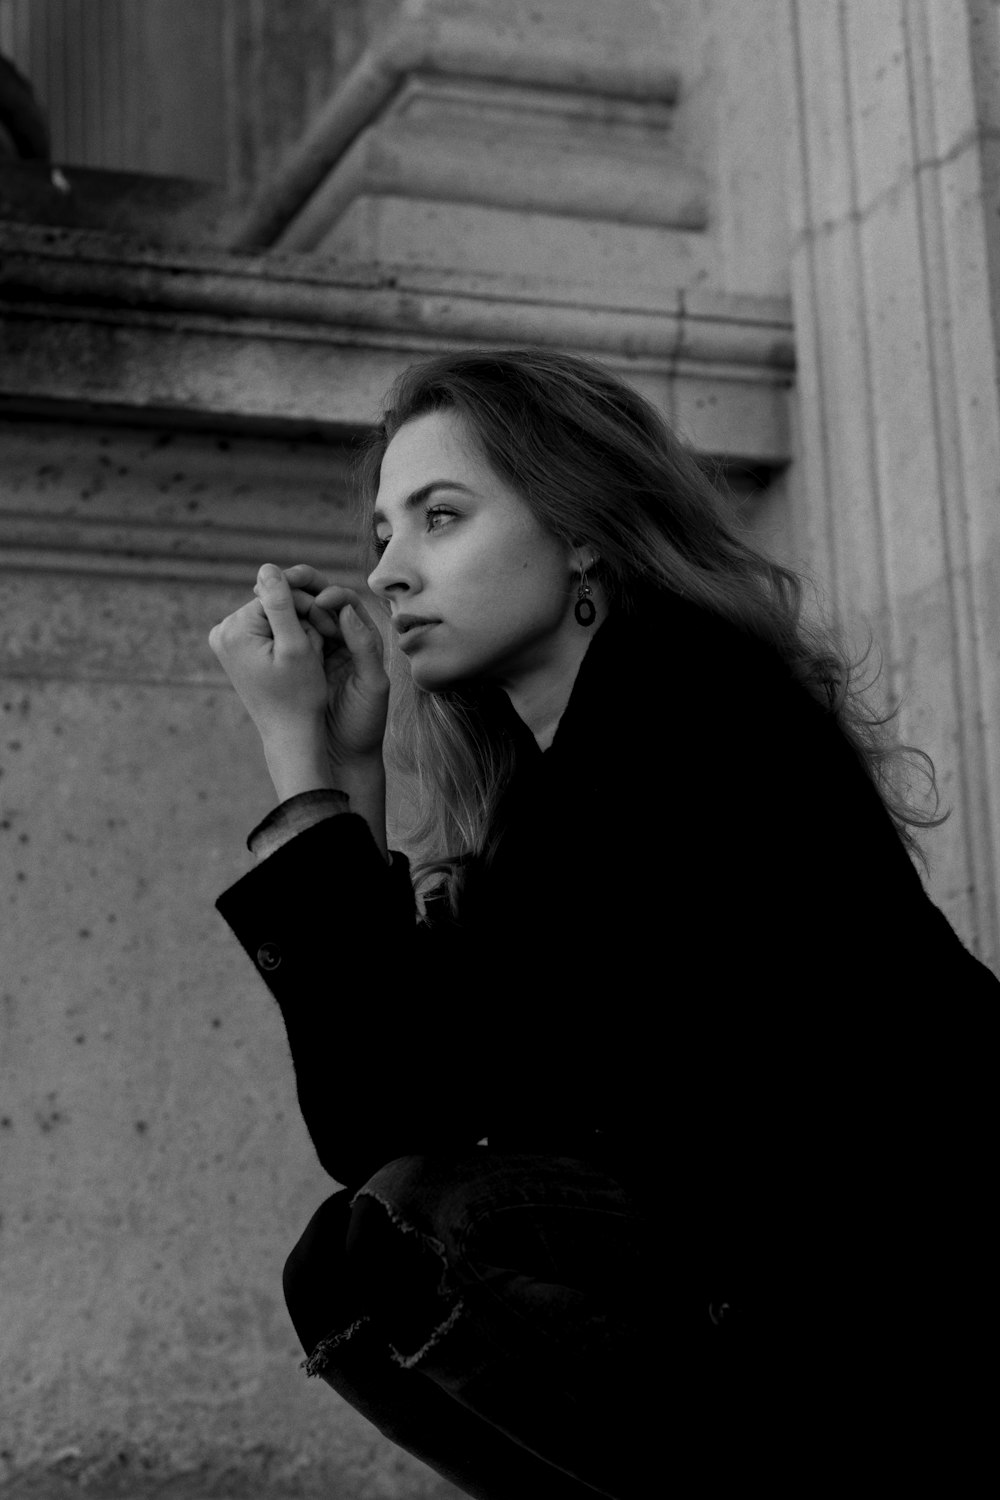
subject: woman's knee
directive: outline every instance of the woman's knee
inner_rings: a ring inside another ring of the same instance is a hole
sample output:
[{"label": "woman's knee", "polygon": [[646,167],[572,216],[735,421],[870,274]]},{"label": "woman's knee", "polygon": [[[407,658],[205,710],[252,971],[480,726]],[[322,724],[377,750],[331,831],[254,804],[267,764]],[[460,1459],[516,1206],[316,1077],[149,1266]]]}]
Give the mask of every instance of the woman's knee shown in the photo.
[{"label": "woman's knee", "polygon": [[491,1193],[483,1175],[488,1162],[484,1151],[463,1151],[407,1155],[386,1163],[358,1189],[359,1200],[378,1201],[397,1225],[405,1224],[422,1235],[448,1241],[455,1226],[464,1221],[469,1206]]},{"label": "woman's knee", "polygon": [[339,1288],[350,1213],[351,1190],[341,1189],[321,1204],[286,1258],[282,1273],[282,1284],[285,1303],[297,1333],[306,1348],[310,1348],[330,1330],[324,1321],[333,1311],[335,1291]]},{"label": "woman's knee", "polygon": [[[413,1254],[413,1242],[420,1238],[400,1233],[401,1221],[432,1234],[440,1222],[439,1201],[453,1184],[448,1161],[416,1154],[388,1162],[359,1189],[342,1189],[321,1203],[287,1257],[281,1274],[285,1303],[296,1330],[304,1346],[328,1334],[332,1320],[344,1313],[345,1297],[355,1300],[381,1279],[387,1262],[396,1271],[395,1261],[401,1250],[406,1267],[428,1257]],[[362,1193],[352,1213],[351,1202],[356,1192]]]}]

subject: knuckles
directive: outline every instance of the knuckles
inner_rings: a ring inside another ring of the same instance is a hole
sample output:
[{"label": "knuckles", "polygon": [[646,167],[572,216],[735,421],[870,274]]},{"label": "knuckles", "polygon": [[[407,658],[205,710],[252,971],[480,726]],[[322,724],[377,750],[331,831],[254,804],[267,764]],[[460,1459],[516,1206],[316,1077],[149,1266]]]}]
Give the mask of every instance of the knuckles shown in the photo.
[{"label": "knuckles", "polygon": [[[343,586],[329,585],[318,575],[313,575],[308,587],[297,581],[291,588],[293,604],[302,607],[295,612],[301,612],[315,626],[319,626],[321,635],[325,630],[338,633],[337,611],[346,603],[354,601],[354,592]],[[209,632],[207,639],[208,645],[216,654],[240,634],[243,616],[250,612],[257,614],[266,612],[255,585],[255,597],[239,609],[215,624]],[[332,597],[321,601],[317,596],[325,592]],[[286,571],[286,575],[295,571],[294,567]],[[305,639],[302,645],[309,645]],[[306,565],[295,565],[302,568]]]}]

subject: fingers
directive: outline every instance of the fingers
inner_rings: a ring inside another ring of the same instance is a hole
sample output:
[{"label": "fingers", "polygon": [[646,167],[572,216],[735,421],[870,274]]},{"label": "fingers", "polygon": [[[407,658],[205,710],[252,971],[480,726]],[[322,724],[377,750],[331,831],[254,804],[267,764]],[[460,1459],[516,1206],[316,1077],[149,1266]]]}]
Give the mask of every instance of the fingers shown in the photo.
[{"label": "fingers", "polygon": [[[314,594],[310,589],[303,590],[297,582],[296,569],[286,572],[286,578],[291,574],[292,593],[297,605],[302,604],[308,617],[316,623],[318,616],[313,616],[313,606],[317,611],[327,611],[335,620],[339,618],[345,606],[350,604],[370,629],[377,630],[377,626],[367,608],[362,602],[358,591],[346,585],[326,584]],[[314,574],[317,579],[322,575]]]},{"label": "fingers", "polygon": [[[380,639],[378,627],[355,589],[343,584],[327,584],[322,574],[308,565],[300,564],[280,571],[270,588],[291,602],[297,614],[326,638],[334,638],[338,635],[346,639],[345,628],[350,629],[350,620],[343,612],[349,604],[359,619],[363,631],[372,632],[375,638]],[[254,591],[262,608],[265,600],[265,582],[260,573]]]},{"label": "fingers", "polygon": [[328,585],[315,598],[315,604],[339,616],[344,607],[348,604],[352,605],[355,611],[369,628],[375,630],[377,627],[367,609],[362,603],[357,591],[346,586]]},{"label": "fingers", "polygon": [[[348,603],[352,603],[357,610],[374,626],[373,622],[362,604],[357,590],[345,585],[327,583],[323,575],[308,565],[300,564],[281,571],[299,605],[306,607],[314,602],[336,614]],[[260,575],[253,592],[260,596]]]},{"label": "fingers", "polygon": [[381,687],[386,681],[384,670],[384,651],[381,633],[369,612],[361,602],[357,591],[345,585],[327,585],[313,600],[307,616],[325,636],[333,633],[329,627],[333,622],[351,652],[360,676],[372,686]]},{"label": "fingers", "polygon": [[[342,643],[351,655],[354,673],[370,693],[388,693],[390,684],[384,668],[384,648],[381,632],[354,589],[342,584],[324,585],[315,596],[307,590],[322,580],[322,576],[306,565],[298,565],[285,571],[267,563],[260,568],[254,591],[256,598],[211,629],[208,646],[221,658],[227,633],[238,638],[261,635],[273,638],[275,651],[287,659],[307,648],[316,652],[322,660],[339,657],[336,645],[331,652],[323,644],[323,639]],[[294,586],[299,579],[307,588]]]},{"label": "fingers", "polygon": [[259,571],[256,592],[269,624],[276,648],[291,651],[299,648],[309,640],[299,619],[292,595],[292,590],[282,571],[272,564],[264,564]]},{"label": "fingers", "polygon": [[316,594],[328,584],[325,576],[307,564],[299,564],[283,571],[286,578],[293,589],[301,589],[311,594]]},{"label": "fingers", "polygon": [[360,609],[356,602],[351,601],[342,608],[339,618],[345,640],[351,651],[356,671],[361,681],[371,690],[388,692],[389,682],[384,669],[383,646],[381,635],[372,623],[367,614]]}]

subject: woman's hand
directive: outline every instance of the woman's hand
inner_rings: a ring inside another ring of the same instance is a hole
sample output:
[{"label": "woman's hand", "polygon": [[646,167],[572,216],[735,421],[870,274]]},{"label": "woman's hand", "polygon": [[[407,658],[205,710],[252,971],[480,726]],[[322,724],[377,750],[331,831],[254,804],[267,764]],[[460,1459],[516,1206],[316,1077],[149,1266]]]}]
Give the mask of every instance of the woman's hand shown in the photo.
[{"label": "woman's hand", "polygon": [[331,767],[369,764],[381,757],[388,709],[389,679],[384,669],[382,638],[352,588],[327,584],[315,570],[304,565],[266,577],[273,564],[260,569],[255,593],[259,596],[214,627],[207,638],[266,743],[287,743],[297,737],[324,736]]}]

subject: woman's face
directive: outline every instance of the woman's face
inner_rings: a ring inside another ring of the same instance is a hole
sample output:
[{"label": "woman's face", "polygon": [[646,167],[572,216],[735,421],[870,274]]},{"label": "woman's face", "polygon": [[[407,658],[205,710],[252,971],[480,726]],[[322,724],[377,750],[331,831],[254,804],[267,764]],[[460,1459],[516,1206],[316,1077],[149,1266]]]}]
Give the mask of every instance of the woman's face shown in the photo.
[{"label": "woman's face", "polygon": [[[404,424],[388,445],[381,466],[374,525],[377,539],[388,544],[367,582],[375,595],[391,602],[393,617],[410,613],[438,621],[433,626],[399,638],[416,683],[428,691],[439,691],[474,680],[490,680],[508,687],[557,665],[573,632],[581,633],[573,615],[578,580],[573,575],[574,550],[542,530],[525,503],[496,476],[466,439],[460,417],[447,409],[423,415]],[[403,509],[408,496],[433,484],[436,488],[412,509]]]}]

